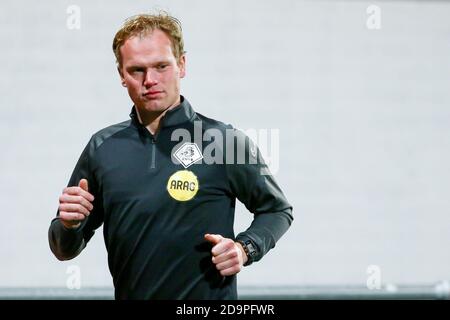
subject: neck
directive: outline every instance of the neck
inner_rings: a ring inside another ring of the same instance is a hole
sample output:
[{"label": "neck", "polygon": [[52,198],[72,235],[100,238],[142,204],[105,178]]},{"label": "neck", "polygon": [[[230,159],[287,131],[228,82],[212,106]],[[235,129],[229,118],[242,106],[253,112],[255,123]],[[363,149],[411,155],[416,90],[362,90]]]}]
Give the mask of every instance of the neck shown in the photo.
[{"label": "neck", "polygon": [[162,111],[153,112],[147,111],[140,111],[137,107],[136,109],[137,115],[140,123],[153,135],[154,135],[159,131],[161,123],[161,120],[168,111],[176,107],[180,104],[180,100],[178,100],[178,101],[164,110]]}]

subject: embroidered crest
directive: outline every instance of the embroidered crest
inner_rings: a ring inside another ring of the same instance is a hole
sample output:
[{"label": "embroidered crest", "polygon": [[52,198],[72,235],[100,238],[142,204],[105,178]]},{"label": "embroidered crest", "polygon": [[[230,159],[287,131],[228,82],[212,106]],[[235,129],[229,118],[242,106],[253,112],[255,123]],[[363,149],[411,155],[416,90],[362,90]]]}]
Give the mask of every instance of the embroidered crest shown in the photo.
[{"label": "embroidered crest", "polygon": [[192,143],[185,143],[174,153],[174,157],[186,168],[203,158],[203,156],[200,150],[197,145],[198,144]]}]

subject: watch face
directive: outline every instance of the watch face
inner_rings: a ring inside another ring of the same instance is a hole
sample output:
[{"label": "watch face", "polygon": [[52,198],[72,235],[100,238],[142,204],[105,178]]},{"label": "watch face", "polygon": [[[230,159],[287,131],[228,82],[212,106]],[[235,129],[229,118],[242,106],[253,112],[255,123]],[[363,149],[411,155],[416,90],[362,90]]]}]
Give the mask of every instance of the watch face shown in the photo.
[{"label": "watch face", "polygon": [[245,262],[244,266],[248,266],[252,264],[254,260],[254,255],[255,257],[257,253],[255,248],[251,241],[247,240],[249,241],[240,241],[243,247],[247,257],[248,258],[246,264]]},{"label": "watch face", "polygon": [[251,242],[247,242],[248,253],[251,255],[253,255],[257,252],[256,251],[254,247]]}]

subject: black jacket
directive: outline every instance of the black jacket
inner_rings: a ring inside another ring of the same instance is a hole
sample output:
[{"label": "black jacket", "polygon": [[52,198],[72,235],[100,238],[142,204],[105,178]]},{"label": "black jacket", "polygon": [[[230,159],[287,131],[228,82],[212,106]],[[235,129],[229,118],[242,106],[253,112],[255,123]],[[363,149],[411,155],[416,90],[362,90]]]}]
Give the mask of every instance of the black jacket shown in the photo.
[{"label": "black jacket", "polygon": [[[194,112],[187,100],[181,97],[181,104],[166,113],[162,120],[159,133],[154,137],[139,121],[133,107],[130,120],[108,127],[94,134],[82,153],[67,186],[77,186],[82,177],[89,181],[89,192],[95,196],[93,211],[77,230],[67,230],[58,220],[58,216],[52,220],[49,230],[50,249],[59,260],[71,259],[80,253],[94,234],[94,230],[103,225],[104,238],[108,254],[108,265],[114,281],[116,299],[237,299],[236,276],[222,277],[211,261],[211,245],[204,240],[205,233],[218,234],[232,239],[250,241],[257,250],[254,262],[258,260],[272,248],[289,227],[292,221],[292,208],[267,168],[253,142],[241,132],[227,125]],[[254,214],[254,220],[249,228],[235,237],[233,229],[236,197]],[[244,165],[241,157],[243,150],[245,155]]]}]

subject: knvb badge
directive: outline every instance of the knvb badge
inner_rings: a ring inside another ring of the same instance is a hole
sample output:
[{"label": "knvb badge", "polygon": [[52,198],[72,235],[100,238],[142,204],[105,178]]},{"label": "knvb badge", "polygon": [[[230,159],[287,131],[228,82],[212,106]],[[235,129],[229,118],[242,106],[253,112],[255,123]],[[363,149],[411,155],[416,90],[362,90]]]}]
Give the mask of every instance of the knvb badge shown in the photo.
[{"label": "knvb badge", "polygon": [[204,158],[197,144],[193,143],[185,143],[174,153],[174,157],[182,164],[184,168],[187,168],[196,162]]}]

